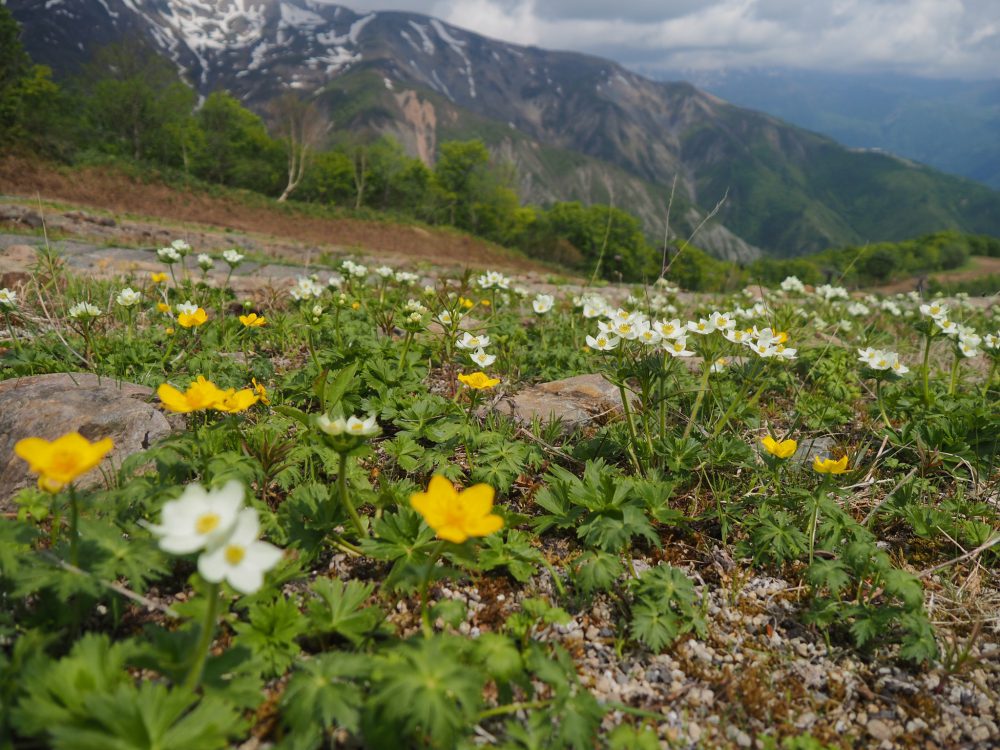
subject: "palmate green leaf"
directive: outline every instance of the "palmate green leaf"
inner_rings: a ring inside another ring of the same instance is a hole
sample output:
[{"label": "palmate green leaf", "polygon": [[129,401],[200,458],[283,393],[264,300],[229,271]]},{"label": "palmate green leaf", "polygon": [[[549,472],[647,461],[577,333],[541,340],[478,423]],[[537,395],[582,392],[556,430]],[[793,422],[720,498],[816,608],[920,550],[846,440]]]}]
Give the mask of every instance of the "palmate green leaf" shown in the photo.
[{"label": "palmate green leaf", "polygon": [[883,572],[882,579],[885,592],[902,599],[906,607],[912,610],[921,608],[923,604],[923,588],[918,578],[909,572],[896,568]]},{"label": "palmate green leaf", "polygon": [[496,633],[487,632],[480,635],[474,642],[474,651],[476,660],[481,663],[490,677],[499,682],[507,682],[513,680],[523,672],[524,664],[521,653],[509,637]]},{"label": "palmate green leaf", "polygon": [[90,571],[99,578],[110,581],[126,578],[129,587],[142,594],[150,582],[168,574],[167,560],[156,544],[147,537],[131,538],[122,533],[116,526],[106,521],[83,519],[80,524],[81,536],[94,544],[98,551],[97,559],[89,565]]},{"label": "palmate green leaf", "polygon": [[130,679],[124,669],[131,647],[118,643],[112,644],[107,635],[85,634],[75,643],[67,656],[57,661],[52,661],[23,675],[22,694],[13,713],[14,726],[23,734],[30,736],[40,735],[54,727],[74,724],[87,716],[86,700],[90,695],[110,693]]},{"label": "palmate green leaf", "polygon": [[233,641],[235,645],[248,647],[264,675],[278,676],[284,673],[302,650],[296,640],[307,629],[307,622],[300,612],[295,602],[280,596],[272,600],[254,603],[249,612],[249,622],[239,622],[233,626],[237,634]]},{"label": "palmate green leaf", "polygon": [[383,618],[382,612],[376,607],[368,607],[364,606],[374,589],[374,585],[353,580],[346,582],[329,578],[318,578],[309,588],[314,597],[309,601],[307,612],[309,632],[313,634],[336,634],[357,646],[376,630]]},{"label": "palmate green leaf", "polygon": [[646,601],[634,605],[632,609],[632,619],[630,625],[630,633],[632,637],[652,650],[657,652],[673,642],[683,632],[682,621],[671,609],[659,609]]},{"label": "palmate green leaf", "polygon": [[120,684],[111,692],[90,694],[85,701],[86,717],[80,717],[71,725],[54,726],[50,731],[55,750],[177,750],[226,748],[227,740],[242,728],[239,716],[227,703],[215,698],[198,699],[192,692],[181,688],[168,688],[162,684],[144,682],[137,688],[131,684]]},{"label": "palmate green leaf", "polygon": [[535,574],[538,565],[543,564],[545,560],[541,551],[530,545],[530,536],[524,532],[510,528],[505,534],[493,534],[484,538],[475,561],[479,569],[488,571],[500,567],[506,567],[511,576],[520,583],[525,583]]},{"label": "palmate green leaf", "polygon": [[481,704],[485,673],[471,667],[466,657],[467,644],[461,638],[437,635],[430,638],[413,639],[378,657],[372,671],[372,694],[365,708],[365,733],[388,738],[396,732],[396,747],[406,744],[398,740],[401,734],[420,744],[438,748],[452,748],[459,738],[471,731]]},{"label": "palmate green leaf", "polygon": [[913,662],[920,663],[934,659],[939,655],[933,627],[927,616],[922,612],[908,612],[901,615],[900,622],[904,630],[900,652],[900,657]]},{"label": "palmate green leaf", "polygon": [[838,560],[817,559],[806,571],[806,576],[810,584],[817,588],[826,588],[832,595],[836,595],[850,583],[850,577],[842,562]]},{"label": "palmate green leaf", "polygon": [[594,747],[595,740],[605,711],[591,693],[578,684],[573,684],[565,696],[552,707],[551,714],[558,722],[557,742],[553,743],[553,747],[571,748],[575,750],[589,750]]},{"label": "palmate green leaf", "polygon": [[597,591],[608,591],[625,570],[619,556],[599,551],[591,551],[583,554],[574,560],[572,565],[573,579],[579,589],[587,596]]},{"label": "palmate green leaf", "polygon": [[367,655],[339,652],[322,655],[299,664],[282,696],[281,709],[283,720],[296,733],[314,733],[318,739],[329,729],[336,726],[341,727],[352,733],[357,733],[360,725],[360,713],[364,698],[364,690],[360,681],[369,674],[371,660]]},{"label": "palmate green leaf", "polygon": [[374,558],[393,562],[393,567],[383,583],[387,589],[392,590],[418,583],[422,574],[422,565],[429,551],[429,546],[434,538],[434,531],[428,527],[418,513],[411,508],[403,506],[395,513],[388,513],[373,522],[374,538],[362,540],[361,547],[365,554]]},{"label": "palmate green leaf", "polygon": [[0,519],[0,576],[10,579],[15,579],[23,566],[32,564],[33,551],[31,546],[39,535],[39,531],[31,524],[18,520]]},{"label": "palmate green leaf", "polygon": [[596,547],[606,552],[618,552],[631,545],[633,537],[641,537],[654,545],[658,545],[659,540],[647,516],[638,506],[626,505],[591,513],[577,526],[577,536],[589,546]]}]

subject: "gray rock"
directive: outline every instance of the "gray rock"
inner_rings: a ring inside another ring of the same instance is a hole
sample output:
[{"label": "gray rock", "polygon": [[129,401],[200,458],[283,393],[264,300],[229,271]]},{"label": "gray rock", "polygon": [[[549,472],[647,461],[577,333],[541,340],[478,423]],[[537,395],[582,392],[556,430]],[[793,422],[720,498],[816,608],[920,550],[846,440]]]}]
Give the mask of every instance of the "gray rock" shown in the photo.
[{"label": "gray rock", "polygon": [[835,442],[832,438],[825,436],[818,436],[799,440],[797,449],[791,460],[804,464],[811,464],[814,456],[828,457],[835,446]]},{"label": "gray rock", "polygon": [[170,433],[173,429],[164,414],[151,404],[152,388],[102,377],[100,385],[95,375],[88,373],[61,373],[10,379],[0,383],[0,502],[8,499],[19,490],[34,483],[37,477],[29,473],[26,462],[14,454],[14,446],[21,438],[38,437],[51,440],[75,430],[92,442],[109,436],[114,441],[114,449],[101,465],[79,479],[78,486],[93,486],[104,481],[100,469],[120,466],[125,458],[148,447],[154,442]]},{"label": "gray rock", "polygon": [[867,722],[866,727],[868,734],[875,739],[880,741],[884,741],[892,739],[894,733],[892,727],[886,722],[879,719],[872,719]]},{"label": "gray rock", "polygon": [[496,408],[509,410],[510,415],[526,424],[537,418],[543,421],[561,420],[564,427],[569,430],[581,427],[622,411],[622,402],[619,389],[597,374],[588,374],[536,385],[523,390],[499,404]]}]

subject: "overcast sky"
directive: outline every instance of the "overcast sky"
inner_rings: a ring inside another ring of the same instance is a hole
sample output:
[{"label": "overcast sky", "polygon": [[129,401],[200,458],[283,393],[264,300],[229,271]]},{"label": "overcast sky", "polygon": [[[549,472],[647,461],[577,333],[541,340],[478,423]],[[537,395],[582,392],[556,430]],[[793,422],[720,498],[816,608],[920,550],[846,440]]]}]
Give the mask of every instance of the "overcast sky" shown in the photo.
[{"label": "overcast sky", "polygon": [[497,39],[546,48],[582,51],[609,57],[630,67],[648,73],[729,68],[784,66],[855,72],[888,71],[935,77],[1000,78],[1000,0],[628,0],[616,2],[603,0],[341,0],[356,10],[406,10],[424,13]]}]

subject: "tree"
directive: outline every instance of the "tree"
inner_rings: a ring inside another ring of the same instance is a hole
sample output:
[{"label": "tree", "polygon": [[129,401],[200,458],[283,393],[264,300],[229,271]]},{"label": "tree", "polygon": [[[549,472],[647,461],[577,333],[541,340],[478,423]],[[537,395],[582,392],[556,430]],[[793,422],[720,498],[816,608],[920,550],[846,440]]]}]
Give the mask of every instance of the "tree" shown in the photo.
[{"label": "tree", "polygon": [[284,202],[301,183],[315,150],[322,145],[326,138],[330,128],[329,120],[314,102],[307,101],[290,92],[273,101],[269,107],[275,132],[284,145],[287,157],[287,183],[277,202]]},{"label": "tree", "polygon": [[139,39],[134,37],[101,48],[87,67],[80,83],[89,123],[96,132],[97,140],[113,150],[137,160],[150,159],[166,164],[180,163],[183,158],[183,149],[177,135],[183,131],[182,120],[190,118],[195,99],[194,91],[180,80],[176,68]]},{"label": "tree", "polygon": [[434,171],[434,180],[446,202],[449,216],[448,223],[460,228],[472,229],[472,206],[480,197],[486,181],[490,156],[486,146],[478,140],[460,142],[455,141],[440,144],[439,155]]},{"label": "tree", "polygon": [[37,144],[44,138],[48,138],[49,121],[59,104],[60,90],[51,79],[51,70],[45,66],[34,65],[22,46],[19,26],[8,9],[0,4],[0,140],[7,142],[19,141]]},{"label": "tree", "polygon": [[281,191],[284,157],[281,145],[270,137],[262,120],[226,92],[215,92],[207,97],[196,116],[200,132],[200,148],[193,161],[196,174],[204,179],[235,187],[239,187],[273,195]]}]

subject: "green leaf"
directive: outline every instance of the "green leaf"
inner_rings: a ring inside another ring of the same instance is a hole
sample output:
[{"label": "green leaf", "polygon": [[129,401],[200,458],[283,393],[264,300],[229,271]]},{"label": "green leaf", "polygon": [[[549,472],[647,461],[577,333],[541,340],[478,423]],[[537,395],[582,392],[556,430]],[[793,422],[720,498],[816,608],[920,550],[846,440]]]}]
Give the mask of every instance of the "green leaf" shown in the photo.
[{"label": "green leaf", "polygon": [[509,637],[500,634],[487,632],[480,635],[474,642],[475,653],[477,660],[481,662],[491,678],[500,682],[505,682],[513,680],[523,672],[524,666],[520,652]]},{"label": "green leaf", "polygon": [[381,611],[376,607],[365,607],[365,603],[372,594],[374,585],[352,580],[345,583],[339,579],[319,578],[311,585],[310,592],[316,596],[309,601],[306,613],[309,621],[309,631],[314,634],[336,634],[357,646],[376,630],[383,617]]},{"label": "green leaf", "polygon": [[251,606],[249,613],[249,622],[238,622],[233,626],[237,634],[233,641],[235,645],[243,645],[249,649],[265,675],[278,676],[284,673],[293,662],[301,650],[296,640],[307,628],[306,620],[299,611],[294,601],[279,596],[271,601],[258,602]]},{"label": "green leaf", "polygon": [[573,579],[578,588],[586,595],[599,591],[608,591],[625,570],[619,556],[600,551],[586,552],[575,559],[572,566]]},{"label": "green leaf", "polygon": [[368,675],[370,658],[362,654],[342,653],[328,653],[302,662],[292,676],[281,700],[282,717],[288,726],[299,733],[318,728],[320,734],[333,727],[341,727],[356,734],[360,725],[360,714],[365,694],[358,682]]},{"label": "green leaf", "polygon": [[511,576],[520,583],[525,583],[535,574],[537,567],[545,562],[542,552],[530,544],[531,537],[524,532],[509,528],[505,534],[493,534],[484,538],[478,552],[476,563],[479,569],[488,571],[500,567],[506,567]]}]

